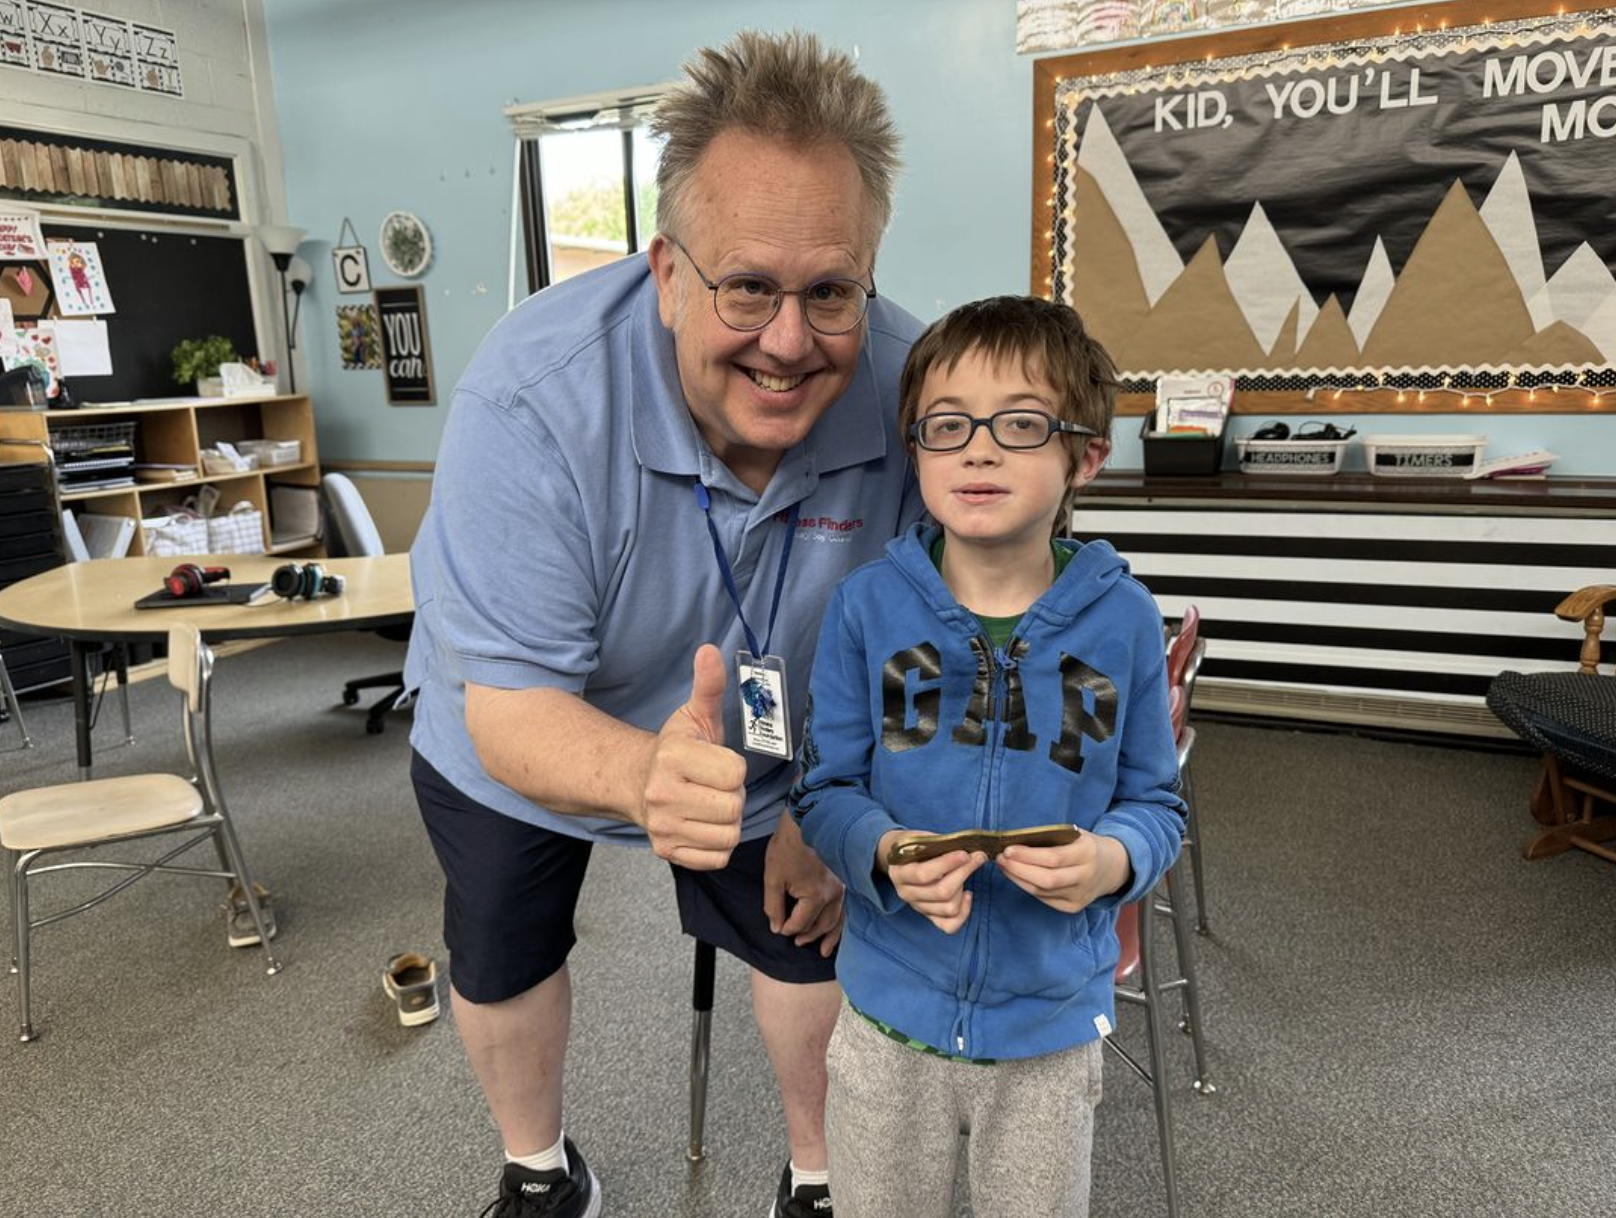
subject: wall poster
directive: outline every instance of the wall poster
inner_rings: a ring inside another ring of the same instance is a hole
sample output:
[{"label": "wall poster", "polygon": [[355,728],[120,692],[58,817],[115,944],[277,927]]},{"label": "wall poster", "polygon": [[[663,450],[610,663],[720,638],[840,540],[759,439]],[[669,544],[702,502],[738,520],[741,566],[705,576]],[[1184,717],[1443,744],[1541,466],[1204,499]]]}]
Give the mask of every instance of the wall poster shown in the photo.
[{"label": "wall poster", "polygon": [[1165,372],[1222,369],[1282,383],[1403,373],[1433,388],[1460,373],[1499,376],[1546,369],[1590,377],[1616,360],[1616,10],[1600,9],[1481,22],[1507,5],[1436,5],[1452,15],[1452,28],[1391,29],[1392,11],[1372,15],[1385,25],[1380,36],[1230,55],[1196,55],[1215,40],[1153,48],[1159,54],[1187,53],[1183,62],[1086,76],[1082,62],[1118,52],[1068,58],[1053,97],[1053,202],[1051,232],[1044,287],[1079,310],[1130,380],[1154,379]]},{"label": "wall poster", "polygon": [[373,293],[380,324],[381,362],[386,382],[388,403],[395,405],[432,405],[435,399],[422,289],[419,285],[376,288]]}]

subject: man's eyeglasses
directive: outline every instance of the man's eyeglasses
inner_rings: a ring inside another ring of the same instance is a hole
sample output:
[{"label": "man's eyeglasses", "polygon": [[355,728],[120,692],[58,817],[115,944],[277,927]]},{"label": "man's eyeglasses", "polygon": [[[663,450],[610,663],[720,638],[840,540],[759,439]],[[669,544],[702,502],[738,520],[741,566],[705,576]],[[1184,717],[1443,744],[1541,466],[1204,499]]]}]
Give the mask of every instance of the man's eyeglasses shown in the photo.
[{"label": "man's eyeglasses", "polygon": [[977,418],[964,413],[944,412],[929,415],[910,425],[909,434],[921,448],[931,451],[947,452],[962,450],[970,444],[978,428],[986,427],[997,445],[1008,450],[1028,450],[1040,448],[1057,432],[1096,438],[1099,433],[1085,426],[1057,418],[1043,411],[1020,409],[1003,411],[984,418]]},{"label": "man's eyeglasses", "polygon": [[800,290],[787,290],[769,276],[751,272],[731,274],[715,282],[709,279],[682,244],[670,236],[666,239],[686,257],[707,289],[712,292],[715,310],[721,321],[734,330],[745,332],[761,330],[778,314],[785,296],[799,296],[807,325],[817,332],[829,336],[844,334],[855,328],[866,314],[869,300],[877,295],[874,285],[869,288],[851,278],[831,278],[819,280]]}]

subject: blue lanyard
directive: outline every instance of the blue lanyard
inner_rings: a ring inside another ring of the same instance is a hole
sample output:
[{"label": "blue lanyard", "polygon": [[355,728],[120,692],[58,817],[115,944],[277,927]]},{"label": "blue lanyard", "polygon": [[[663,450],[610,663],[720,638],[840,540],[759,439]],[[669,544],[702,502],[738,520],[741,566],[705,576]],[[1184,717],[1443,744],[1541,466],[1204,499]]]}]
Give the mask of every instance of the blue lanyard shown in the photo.
[{"label": "blue lanyard", "polygon": [[766,635],[761,650],[754,632],[745,619],[738,588],[716,527],[711,518],[709,491],[698,479],[694,487],[697,502],[704,514],[718,565],[725,587],[735,607],[752,655],[760,659],[767,654],[784,585],[792,544],[798,525],[797,504],[792,506],[777,572]]}]

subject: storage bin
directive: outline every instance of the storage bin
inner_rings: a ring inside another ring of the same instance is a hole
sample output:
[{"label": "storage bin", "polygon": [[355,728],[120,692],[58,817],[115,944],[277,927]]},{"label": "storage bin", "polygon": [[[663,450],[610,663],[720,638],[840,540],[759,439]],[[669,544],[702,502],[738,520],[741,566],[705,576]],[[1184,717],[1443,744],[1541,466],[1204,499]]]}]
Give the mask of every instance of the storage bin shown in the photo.
[{"label": "storage bin", "polygon": [[1376,434],[1362,437],[1369,473],[1383,477],[1427,477],[1464,478],[1470,475],[1482,458],[1489,442],[1487,435],[1410,435]]},{"label": "storage bin", "polygon": [[1141,428],[1144,470],[1147,476],[1213,477],[1217,475],[1221,466],[1223,451],[1223,434],[1203,436],[1192,433],[1160,433],[1150,431],[1150,416],[1147,415]]},{"label": "storage bin", "polygon": [[287,440],[257,439],[240,441],[236,446],[242,453],[256,455],[260,468],[269,468],[296,464],[301,461],[301,442],[295,439]]},{"label": "storage bin", "polygon": [[153,556],[175,556],[204,554],[209,552],[209,533],[207,521],[197,513],[176,508],[163,515],[141,520],[145,554]]},{"label": "storage bin", "polygon": [[1349,440],[1265,440],[1239,439],[1236,443],[1242,473],[1320,476],[1332,475],[1340,471]]},{"label": "storage bin", "polygon": [[206,474],[214,476],[250,472],[258,468],[258,457],[251,453],[242,453],[233,457],[210,448],[205,448],[200,451],[201,463]]},{"label": "storage bin", "polygon": [[264,548],[262,513],[249,501],[244,500],[237,503],[227,512],[214,515],[206,520],[209,553],[232,553],[263,554]]}]

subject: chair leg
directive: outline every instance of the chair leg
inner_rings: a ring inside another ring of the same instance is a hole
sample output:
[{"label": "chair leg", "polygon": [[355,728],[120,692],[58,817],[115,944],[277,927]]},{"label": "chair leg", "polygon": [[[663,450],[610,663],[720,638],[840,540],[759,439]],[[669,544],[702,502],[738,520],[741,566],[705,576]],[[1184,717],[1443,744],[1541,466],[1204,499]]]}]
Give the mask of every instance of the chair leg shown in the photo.
[{"label": "chair leg", "polygon": [[28,749],[34,747],[22,715],[19,701],[3,659],[0,657],[0,695],[3,699],[7,709],[17,727],[21,737],[21,748]]},{"label": "chair leg", "polygon": [[31,980],[30,976],[31,918],[27,889],[27,868],[38,852],[21,852],[5,851],[12,898],[12,913],[14,925],[14,951],[13,966],[17,974],[20,1018],[20,1041],[25,1043],[36,1039],[31,1019]]},{"label": "chair leg", "polygon": [[1203,1022],[1193,956],[1192,939],[1185,923],[1187,914],[1183,906],[1175,867],[1168,870],[1164,878],[1172,911],[1171,920],[1179,964],[1184,1014],[1180,1027],[1191,1035],[1196,1071],[1192,1089],[1203,1095],[1216,1094],[1216,1087],[1210,1079],[1203,1034]]},{"label": "chair leg", "polygon": [[366,732],[372,735],[381,734],[385,727],[385,717],[392,710],[403,694],[403,689],[399,688],[389,693],[370,706],[367,711]]},{"label": "chair leg", "polygon": [[1209,934],[1203,880],[1204,872],[1197,810],[1198,802],[1196,796],[1192,771],[1186,766],[1182,774],[1183,792],[1187,809],[1185,844],[1190,855],[1191,871],[1197,918],[1196,931],[1203,936]]},{"label": "chair leg", "polygon": [[1172,1131],[1171,1098],[1166,1059],[1164,1033],[1160,1009],[1160,995],[1152,942],[1154,916],[1153,901],[1147,897],[1140,905],[1139,937],[1140,941],[1139,980],[1145,999],[1146,1027],[1150,1065],[1150,1078],[1155,1105],[1167,1203],[1168,1218],[1178,1218],[1179,1210],[1176,1176],[1176,1154]]},{"label": "chair leg", "polygon": [[120,692],[122,725],[124,730],[124,744],[127,746],[136,743],[133,736],[129,692],[128,667],[128,653],[125,645],[119,644],[115,648],[116,662],[116,677]]},{"label": "chair leg", "polygon": [[216,840],[220,841],[229,859],[230,870],[234,872],[241,887],[263,949],[266,963],[266,975],[275,975],[283,967],[272,952],[271,939],[261,905],[257,898],[255,886],[230,820],[225,816],[214,830]]},{"label": "chair leg", "polygon": [[691,1162],[698,1162],[705,1158],[704,1135],[710,1059],[712,1011],[714,995],[716,952],[711,944],[698,940],[695,947],[692,997],[693,1021],[690,1072],[690,1123],[687,1156]]}]

